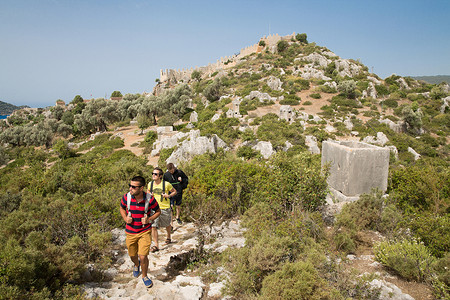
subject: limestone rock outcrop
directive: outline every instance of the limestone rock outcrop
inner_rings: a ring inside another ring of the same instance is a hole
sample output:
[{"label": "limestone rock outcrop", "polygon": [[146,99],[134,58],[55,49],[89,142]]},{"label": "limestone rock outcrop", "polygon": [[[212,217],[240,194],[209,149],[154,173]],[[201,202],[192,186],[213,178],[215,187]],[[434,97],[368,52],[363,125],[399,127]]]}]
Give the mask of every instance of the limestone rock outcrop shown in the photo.
[{"label": "limestone rock outcrop", "polygon": [[173,162],[176,166],[179,162],[191,160],[194,156],[203,154],[208,152],[212,153],[216,153],[219,148],[228,149],[226,143],[216,135],[214,134],[209,137],[204,136],[200,136],[200,130],[192,130],[186,135],[185,133],[185,139],[180,143],[182,144],[177,143],[178,147],[170,156],[167,160],[166,163]]}]

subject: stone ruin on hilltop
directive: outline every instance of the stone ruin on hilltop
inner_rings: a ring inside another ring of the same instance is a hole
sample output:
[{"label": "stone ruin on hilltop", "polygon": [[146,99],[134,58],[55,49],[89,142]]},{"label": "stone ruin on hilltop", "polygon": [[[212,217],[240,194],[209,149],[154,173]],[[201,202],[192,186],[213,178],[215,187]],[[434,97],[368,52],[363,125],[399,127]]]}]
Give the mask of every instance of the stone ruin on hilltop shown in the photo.
[{"label": "stone ruin on hilltop", "polygon": [[[265,48],[267,48],[274,53],[278,42],[283,40],[288,41],[295,37],[296,33],[295,32],[290,35],[282,36],[275,34],[262,37],[258,43],[241,49],[239,53],[232,56],[221,57],[216,63],[211,63],[206,66],[187,69],[177,69],[179,70],[172,69],[160,70],[160,84],[167,84],[171,85],[180,82],[188,82],[191,78],[192,73],[195,71],[199,71],[203,74],[210,75],[215,72],[233,67],[242,59],[247,56],[254,53],[260,53]],[[266,46],[260,46],[259,42],[264,42]]]}]

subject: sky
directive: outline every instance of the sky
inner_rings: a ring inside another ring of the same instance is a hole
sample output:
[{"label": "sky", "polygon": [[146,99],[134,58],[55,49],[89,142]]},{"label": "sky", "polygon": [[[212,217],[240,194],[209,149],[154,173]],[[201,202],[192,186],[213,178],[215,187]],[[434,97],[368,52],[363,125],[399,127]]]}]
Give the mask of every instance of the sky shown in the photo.
[{"label": "sky", "polygon": [[240,49],[257,43],[261,37],[277,33],[282,36],[294,33],[307,33],[308,41],[326,47],[344,59],[357,59],[383,79],[391,75],[413,76],[450,75],[450,0],[444,0],[294,0],[290,1],[242,0],[167,1],[163,0],[0,0],[0,101],[33,107],[54,106],[57,99],[61,99],[68,103],[78,94],[85,99],[96,98],[109,98],[112,92],[118,90],[121,94],[151,92],[161,69],[179,69],[204,66],[222,57],[239,53]]}]

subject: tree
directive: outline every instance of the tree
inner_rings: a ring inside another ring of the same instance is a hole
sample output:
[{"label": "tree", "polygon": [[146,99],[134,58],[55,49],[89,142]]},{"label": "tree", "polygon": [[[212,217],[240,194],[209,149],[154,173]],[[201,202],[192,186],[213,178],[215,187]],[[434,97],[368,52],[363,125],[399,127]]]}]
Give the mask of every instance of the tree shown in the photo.
[{"label": "tree", "polygon": [[413,134],[417,134],[421,131],[422,123],[422,114],[421,110],[417,107],[407,105],[407,106],[403,107],[402,111],[401,112],[402,120],[403,120],[406,127],[407,131]]},{"label": "tree", "polygon": [[74,123],[74,116],[72,112],[70,111],[65,111],[62,116],[61,119],[65,124],[69,125],[73,125]]},{"label": "tree", "polygon": [[286,50],[289,45],[287,41],[284,41],[282,40],[277,43],[277,49],[278,53],[281,53]]},{"label": "tree", "polygon": [[302,43],[306,43],[306,44],[308,43],[307,38],[307,34],[305,33],[301,33],[303,34],[297,34],[296,37],[297,40]]},{"label": "tree", "polygon": [[337,88],[340,93],[349,99],[354,99],[356,96],[356,82],[353,80],[347,80],[339,83]]},{"label": "tree", "polygon": [[58,121],[57,133],[66,138],[72,133],[72,126],[67,124],[62,121],[60,121],[59,123]]},{"label": "tree", "polygon": [[194,70],[191,75],[191,79],[198,81],[202,80],[201,79],[201,75],[202,75],[200,71],[196,70]]},{"label": "tree", "polygon": [[167,114],[171,113],[180,118],[187,112],[189,104],[190,104],[192,95],[192,91],[188,85],[184,84],[176,87],[175,89],[168,91],[161,96],[161,109],[163,114]]},{"label": "tree", "polygon": [[58,120],[61,120],[62,116],[63,116],[64,112],[65,111],[63,107],[59,106],[55,106],[51,108],[52,116],[54,118]]},{"label": "tree", "polygon": [[0,148],[0,166],[5,164],[9,161],[9,157],[5,150],[1,145]]},{"label": "tree", "polygon": [[122,95],[120,91],[113,91],[113,94],[112,92],[111,97],[122,97]]},{"label": "tree", "polygon": [[107,131],[107,125],[119,120],[119,114],[117,108],[117,101],[107,101],[103,98],[99,98],[91,101],[88,103],[82,113],[75,116],[75,124],[81,132],[85,134],[89,134],[96,131]]},{"label": "tree", "polygon": [[203,92],[204,96],[211,102],[216,101],[220,98],[220,94],[221,84],[219,78],[216,78],[213,82],[206,87]]},{"label": "tree", "polygon": [[138,114],[137,118],[138,126],[141,130],[141,134],[143,134],[143,130],[147,128],[153,124],[152,120],[148,115],[144,114]]},{"label": "tree", "polygon": [[84,101],[83,99],[80,95],[76,95],[72,101],[71,100],[71,104],[76,105],[80,103],[83,103]]}]

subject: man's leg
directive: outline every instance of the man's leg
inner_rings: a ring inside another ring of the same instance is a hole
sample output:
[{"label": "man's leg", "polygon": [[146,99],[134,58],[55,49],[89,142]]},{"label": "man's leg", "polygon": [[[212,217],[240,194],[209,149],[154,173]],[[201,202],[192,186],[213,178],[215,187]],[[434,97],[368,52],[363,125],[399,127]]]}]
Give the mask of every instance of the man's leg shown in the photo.
[{"label": "man's leg", "polygon": [[146,277],[147,275],[149,263],[148,255],[139,255],[140,263],[141,263],[141,267],[142,277]]},{"label": "man's leg", "polygon": [[138,250],[140,263],[141,264],[142,278],[144,285],[148,288],[152,287],[153,283],[149,277],[148,279],[148,274],[149,262],[148,255],[149,253],[152,240],[152,233],[147,231],[147,232],[142,233],[142,234],[139,241],[139,252]]},{"label": "man's leg", "polygon": [[176,219],[179,219],[180,217],[180,205],[177,205],[176,208]]},{"label": "man's leg", "polygon": [[166,240],[166,244],[168,244],[168,240],[170,243],[171,239],[171,232],[172,226],[170,225],[166,227],[166,233],[167,231]]},{"label": "man's leg", "polygon": [[140,263],[138,257],[138,240],[135,235],[127,234],[126,235],[126,244],[130,258],[134,264],[133,273],[133,277],[138,277],[140,272]]},{"label": "man's leg", "polygon": [[159,249],[158,234],[158,229],[156,227],[152,227],[152,239],[154,242],[157,249]]}]

